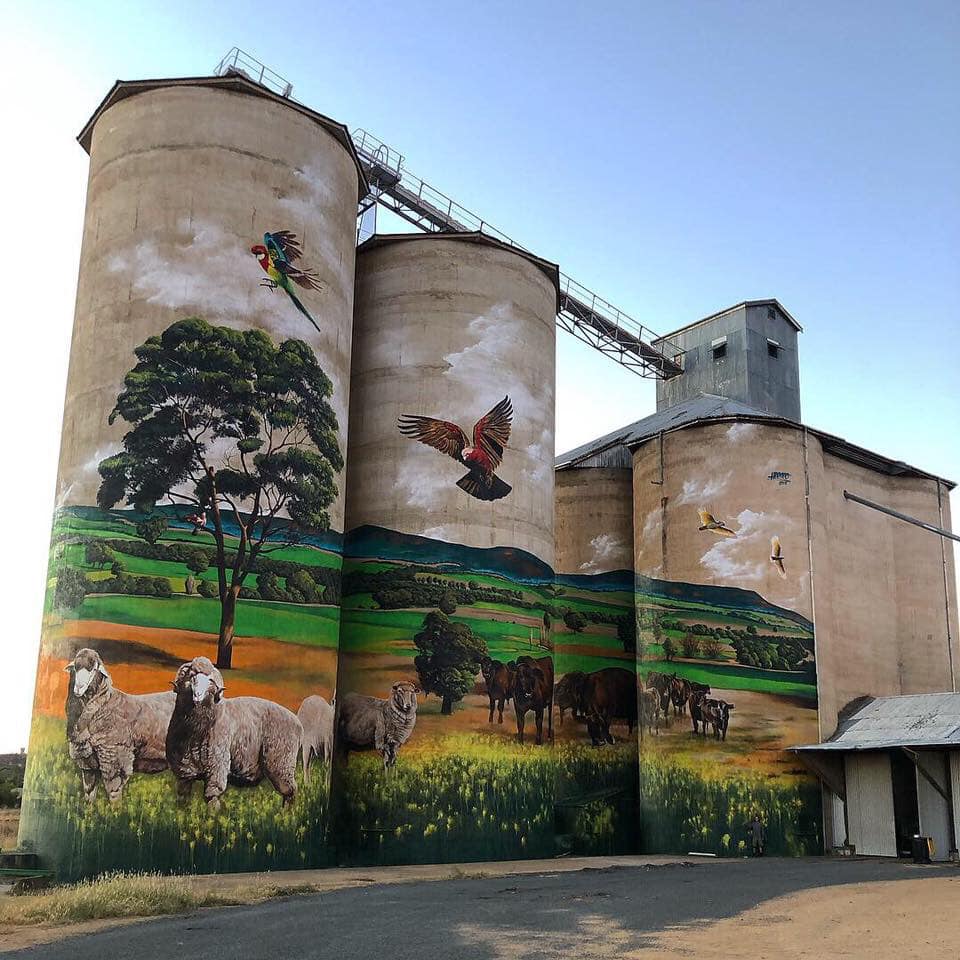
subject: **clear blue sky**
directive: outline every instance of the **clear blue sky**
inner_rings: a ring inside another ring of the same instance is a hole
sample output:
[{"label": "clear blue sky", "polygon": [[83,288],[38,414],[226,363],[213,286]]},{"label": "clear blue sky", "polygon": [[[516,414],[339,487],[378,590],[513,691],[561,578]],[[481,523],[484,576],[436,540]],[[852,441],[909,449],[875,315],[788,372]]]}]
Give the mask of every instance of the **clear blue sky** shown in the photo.
[{"label": "clear blue sky", "polygon": [[[18,556],[15,577],[25,588],[22,643],[32,672],[67,347],[75,287],[86,160],[73,138],[114,79],[206,73],[233,44],[246,49],[294,82],[294,97],[354,128],[362,125],[404,153],[410,168],[657,331],[668,330],[741,300],[777,296],[806,329],[800,340],[802,404],[808,423],[959,481],[960,138],[956,104],[960,81],[960,2],[752,2],[588,3],[548,2],[300,4],[240,3],[0,3],[5,31],[1,51],[7,75],[5,159],[1,190],[12,228],[31,249],[32,277],[42,262],[46,292],[42,312],[19,267],[2,295],[6,313],[27,306],[47,333],[38,356],[35,326],[16,329],[12,346],[37,356],[37,377],[50,385],[30,427],[36,467],[36,557]],[[653,411],[653,387],[563,334],[559,342],[558,449],[563,450]]]}]

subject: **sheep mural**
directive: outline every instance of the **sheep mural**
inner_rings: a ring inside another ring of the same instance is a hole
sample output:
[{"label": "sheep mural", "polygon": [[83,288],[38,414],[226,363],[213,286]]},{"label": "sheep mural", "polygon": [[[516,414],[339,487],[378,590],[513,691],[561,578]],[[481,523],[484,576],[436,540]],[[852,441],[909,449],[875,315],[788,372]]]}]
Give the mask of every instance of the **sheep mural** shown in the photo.
[{"label": "sheep mural", "polygon": [[124,786],[134,772],[155,773],[167,769],[165,740],[175,701],[174,695],[168,692],[139,695],[126,694],[114,687],[110,676],[97,650],[83,648],[65,668],[71,679],[66,707],[69,754],[80,769],[84,792],[88,801],[94,800],[101,781],[111,802],[121,800]]},{"label": "sheep mural", "polygon": [[385,770],[396,763],[399,748],[410,739],[416,723],[418,686],[409,681],[398,681],[393,684],[389,698],[385,699],[352,693],[345,695],[340,705],[337,729],[340,754],[345,762],[350,751],[374,749],[381,755]]},{"label": "sheep mural", "polygon": [[326,701],[321,695],[311,695],[304,700],[297,714],[303,728],[303,734],[301,748],[304,780],[309,781],[309,767],[313,757],[329,763],[333,757],[334,724],[335,710],[334,704]]},{"label": "sheep mural", "polygon": [[296,795],[295,770],[303,732],[300,720],[290,711],[278,704],[258,697],[226,698],[222,674],[208,658],[200,656],[180,666],[174,681],[176,701],[166,734],[166,755],[177,782],[178,795],[184,799],[188,798],[195,780],[204,784],[204,798],[211,809],[217,809],[228,782],[239,785],[256,785],[266,777],[281,796],[285,805],[292,804]]}]

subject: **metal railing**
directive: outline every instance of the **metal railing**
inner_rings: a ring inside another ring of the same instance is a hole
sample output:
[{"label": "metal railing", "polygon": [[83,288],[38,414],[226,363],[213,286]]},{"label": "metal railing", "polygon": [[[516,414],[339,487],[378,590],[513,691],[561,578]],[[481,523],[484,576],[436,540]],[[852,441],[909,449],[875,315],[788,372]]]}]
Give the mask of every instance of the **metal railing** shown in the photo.
[{"label": "metal railing", "polygon": [[[373,203],[379,203],[419,229],[429,232],[464,231],[482,233],[525,252],[531,252],[506,234],[425,181],[405,167],[403,155],[365,130],[357,129],[350,134],[371,184],[372,198],[360,206],[363,213]],[[561,272],[560,277],[560,310],[558,326],[642,376],[665,379],[682,373],[682,349],[677,345],[663,339],[608,301]]]},{"label": "metal railing", "polygon": [[221,60],[213,71],[215,76],[225,76],[231,73],[237,73],[259,84],[284,97],[290,97],[293,88],[293,84],[273,71],[264,64],[237,47],[233,47]]}]

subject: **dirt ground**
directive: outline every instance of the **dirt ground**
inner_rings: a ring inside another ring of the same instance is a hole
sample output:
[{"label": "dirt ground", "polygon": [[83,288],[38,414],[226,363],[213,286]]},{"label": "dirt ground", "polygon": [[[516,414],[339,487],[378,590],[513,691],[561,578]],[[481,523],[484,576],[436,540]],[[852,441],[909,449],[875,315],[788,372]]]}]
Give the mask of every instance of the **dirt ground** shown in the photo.
[{"label": "dirt ground", "polygon": [[826,956],[851,960],[954,960],[960,953],[960,876],[944,876],[812,889],[771,900],[736,916],[703,925],[695,923],[661,933],[656,939],[656,945],[641,951],[609,954],[629,960],[636,957],[670,960],[715,960],[775,958],[779,960],[823,960]]}]

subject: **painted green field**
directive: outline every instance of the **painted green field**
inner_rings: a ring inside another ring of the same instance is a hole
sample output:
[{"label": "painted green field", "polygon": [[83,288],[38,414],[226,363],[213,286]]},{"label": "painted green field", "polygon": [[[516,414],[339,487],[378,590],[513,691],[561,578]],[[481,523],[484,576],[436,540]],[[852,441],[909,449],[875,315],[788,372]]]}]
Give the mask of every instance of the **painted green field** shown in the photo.
[{"label": "painted green field", "polygon": [[639,672],[645,676],[651,669],[667,674],[674,673],[689,680],[708,684],[719,689],[756,691],[815,700],[817,695],[816,684],[806,679],[806,675],[798,672],[774,671],[738,666],[728,666],[710,663],[702,665],[684,661],[644,660]]},{"label": "painted green field", "polygon": [[742,856],[748,852],[747,825],[757,811],[766,827],[767,851],[770,855],[796,856],[822,854],[820,788],[814,780],[787,783],[764,775],[739,775],[720,768],[712,778],[673,762],[670,758],[642,756],[640,764],[642,791],[641,853],[711,853],[721,856]]},{"label": "painted green field", "polygon": [[334,862],[324,841],[327,820],[328,768],[319,762],[311,766],[311,780],[305,784],[298,769],[298,797],[291,807],[282,807],[279,795],[268,782],[248,788],[228,787],[216,815],[207,810],[200,786],[195,786],[189,805],[178,806],[171,773],[133,774],[120,803],[111,804],[101,791],[93,804],[84,799],[77,767],[68,756],[61,721],[37,717],[31,741],[30,759],[22,812],[22,840],[36,842],[56,860],[48,862],[63,882],[111,869],[196,873],[269,870],[328,866]]},{"label": "painted green field", "polygon": [[[77,614],[78,619],[108,621],[136,626],[188,630],[216,634],[219,628],[220,604],[216,599],[179,596],[163,599],[121,595],[87,595]],[[240,636],[262,637],[287,642],[318,646],[336,647],[339,633],[339,607],[244,600],[237,605],[236,634]]]}]

